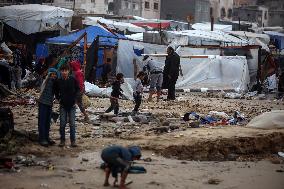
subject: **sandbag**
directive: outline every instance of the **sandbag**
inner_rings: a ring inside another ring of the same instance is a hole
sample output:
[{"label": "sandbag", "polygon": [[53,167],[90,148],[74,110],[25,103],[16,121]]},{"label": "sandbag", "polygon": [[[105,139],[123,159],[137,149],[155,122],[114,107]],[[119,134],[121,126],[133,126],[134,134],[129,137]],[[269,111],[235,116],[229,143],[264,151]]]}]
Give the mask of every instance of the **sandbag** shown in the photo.
[{"label": "sandbag", "polygon": [[247,126],[250,127],[258,129],[284,129],[284,110],[274,110],[270,112],[266,112],[254,118],[249,122]]}]

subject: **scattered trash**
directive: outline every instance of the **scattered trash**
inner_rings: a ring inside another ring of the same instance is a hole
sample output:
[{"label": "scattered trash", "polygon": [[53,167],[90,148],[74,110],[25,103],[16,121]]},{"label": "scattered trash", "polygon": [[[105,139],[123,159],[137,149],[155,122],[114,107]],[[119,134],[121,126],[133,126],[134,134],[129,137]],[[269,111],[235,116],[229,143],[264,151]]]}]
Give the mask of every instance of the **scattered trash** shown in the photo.
[{"label": "scattered trash", "polygon": [[241,94],[237,93],[226,93],[224,98],[231,99],[239,99],[243,96]]},{"label": "scattered trash", "polygon": [[186,113],[183,117],[184,122],[185,121],[194,120],[198,120],[200,116],[194,112],[188,112],[190,113]]},{"label": "scattered trash", "polygon": [[241,112],[236,111],[233,116],[230,116],[224,112],[212,111],[211,111],[207,114],[209,115],[203,116],[199,115],[195,112],[191,112],[187,113],[183,116],[183,120],[189,122],[188,126],[193,128],[197,128],[201,125],[200,124],[204,125],[208,124],[211,125],[234,125],[241,124],[246,120],[244,114],[240,113]]},{"label": "scattered trash", "polygon": [[279,156],[284,158],[284,152],[278,152],[278,154]]},{"label": "scattered trash", "polygon": [[43,183],[39,185],[41,186],[39,187],[48,188],[48,185],[44,183]]}]

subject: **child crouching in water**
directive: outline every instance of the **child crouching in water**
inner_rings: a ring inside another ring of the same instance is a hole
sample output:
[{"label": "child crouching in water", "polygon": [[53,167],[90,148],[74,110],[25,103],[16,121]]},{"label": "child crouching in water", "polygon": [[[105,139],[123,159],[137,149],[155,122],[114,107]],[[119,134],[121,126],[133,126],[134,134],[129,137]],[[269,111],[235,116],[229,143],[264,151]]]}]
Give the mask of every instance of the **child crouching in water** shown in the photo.
[{"label": "child crouching in water", "polygon": [[135,104],[134,110],[132,111],[132,115],[136,115],[138,112],[140,106],[142,102],[142,97],[143,89],[142,80],[144,79],[145,75],[146,74],[142,71],[138,73],[137,78],[135,82],[133,95]]},{"label": "child crouching in water", "polygon": [[116,80],[112,83],[112,90],[110,99],[111,105],[105,112],[108,113],[114,110],[114,114],[117,115],[118,115],[119,109],[119,105],[118,100],[123,94],[122,95],[123,90],[121,89],[121,85],[124,81],[124,75],[122,73],[118,73],[116,76]]}]

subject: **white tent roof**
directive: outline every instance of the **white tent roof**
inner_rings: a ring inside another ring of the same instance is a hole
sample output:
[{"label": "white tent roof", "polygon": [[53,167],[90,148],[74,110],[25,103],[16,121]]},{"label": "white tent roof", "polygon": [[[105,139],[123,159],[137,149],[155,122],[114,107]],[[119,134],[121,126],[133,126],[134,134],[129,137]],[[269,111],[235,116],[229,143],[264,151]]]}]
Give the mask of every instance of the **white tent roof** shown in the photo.
[{"label": "white tent roof", "polygon": [[84,19],[84,24],[87,25],[94,25],[98,24],[98,21],[107,25],[115,29],[119,29],[121,31],[125,31],[126,29],[130,31],[130,32],[137,33],[145,32],[145,29],[143,28],[130,23],[123,22],[119,22],[112,20],[105,19],[101,17],[86,17],[85,21]]},{"label": "white tent roof", "polygon": [[14,28],[26,34],[28,34],[45,31],[51,31],[56,30],[61,27],[62,28],[66,28],[71,21],[71,17],[73,16],[73,11],[71,10],[58,7],[44,5],[34,4],[27,4],[25,5],[14,5],[10,6],[0,7],[0,20],[4,22]]},{"label": "white tent roof", "polygon": [[183,31],[172,31],[168,32],[171,33],[175,35],[186,36],[188,36],[188,42],[189,44],[193,44],[200,45],[202,42],[203,46],[204,44],[208,44],[221,43],[229,45],[229,44],[238,45],[248,45],[249,41],[240,37],[236,37],[221,31],[211,31],[193,30],[187,30]]},{"label": "white tent roof", "polygon": [[[197,23],[192,25],[192,28],[196,30],[211,31],[211,23],[207,23],[208,22],[204,23]],[[228,31],[232,31],[232,25],[228,25],[214,24],[214,30]]]},{"label": "white tent roof", "polygon": [[257,38],[261,39],[264,43],[268,44],[270,40],[270,39],[269,35],[265,34],[261,34],[249,32],[243,31],[229,31],[231,32],[227,32],[232,34],[235,35],[240,36],[246,38]]}]

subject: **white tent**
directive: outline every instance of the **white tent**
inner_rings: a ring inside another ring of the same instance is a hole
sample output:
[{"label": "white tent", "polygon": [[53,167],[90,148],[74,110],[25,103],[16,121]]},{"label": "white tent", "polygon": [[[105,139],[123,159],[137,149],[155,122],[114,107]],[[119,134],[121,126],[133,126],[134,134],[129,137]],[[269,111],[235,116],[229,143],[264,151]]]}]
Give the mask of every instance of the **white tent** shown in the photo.
[{"label": "white tent", "polygon": [[238,46],[249,45],[249,40],[240,37],[236,37],[224,32],[220,31],[212,31],[192,30],[185,30],[183,31],[170,31],[166,33],[169,42],[177,43],[177,45],[212,45],[233,46]]},{"label": "white tent", "polygon": [[[211,23],[205,22],[207,23],[196,23],[192,25],[192,28],[196,30],[209,31],[211,31]],[[216,30],[225,31],[232,31],[232,25],[228,25],[214,24],[213,30],[216,31]]]},{"label": "white tent", "polygon": [[127,30],[134,33],[138,33],[145,32],[145,29],[141,27],[139,27],[130,23],[123,22],[119,22],[112,20],[105,19],[101,17],[86,17],[84,21],[82,22],[86,25],[97,25],[98,23],[98,21],[102,23],[107,25],[109,27],[113,29],[117,29],[121,31],[123,31]]},{"label": "white tent", "polygon": [[250,42],[255,44],[258,45],[262,46],[262,48],[269,52],[270,51],[268,45],[270,41],[270,39],[269,35],[265,34],[261,34],[249,32],[243,31],[229,31],[228,33],[232,34],[232,35],[244,38],[250,41]]},{"label": "white tent", "polygon": [[58,7],[44,5],[34,4],[29,4],[25,5],[14,5],[10,6],[0,7],[0,20],[12,27],[26,34],[37,33],[37,32],[58,30],[62,28],[66,29],[70,29],[70,25],[73,15],[73,11],[71,10]]},{"label": "white tent", "polygon": [[[220,52],[219,49],[211,49],[182,47],[180,51],[181,57],[184,55],[202,55],[211,54],[206,58],[181,58],[181,62],[184,77],[179,76],[176,86],[179,89],[197,89],[206,88],[212,90],[234,90],[238,92],[246,91],[250,82],[249,71],[246,57],[240,56],[219,56]],[[139,69],[143,69],[143,62],[141,61],[142,57],[139,57],[133,52],[137,46],[144,47],[144,54],[164,54],[167,46],[124,40],[119,40],[116,72],[122,72],[126,78],[134,78],[134,68],[133,61],[135,58]],[[165,60],[165,56],[161,57],[152,57],[160,63],[160,67],[163,68]]]}]

